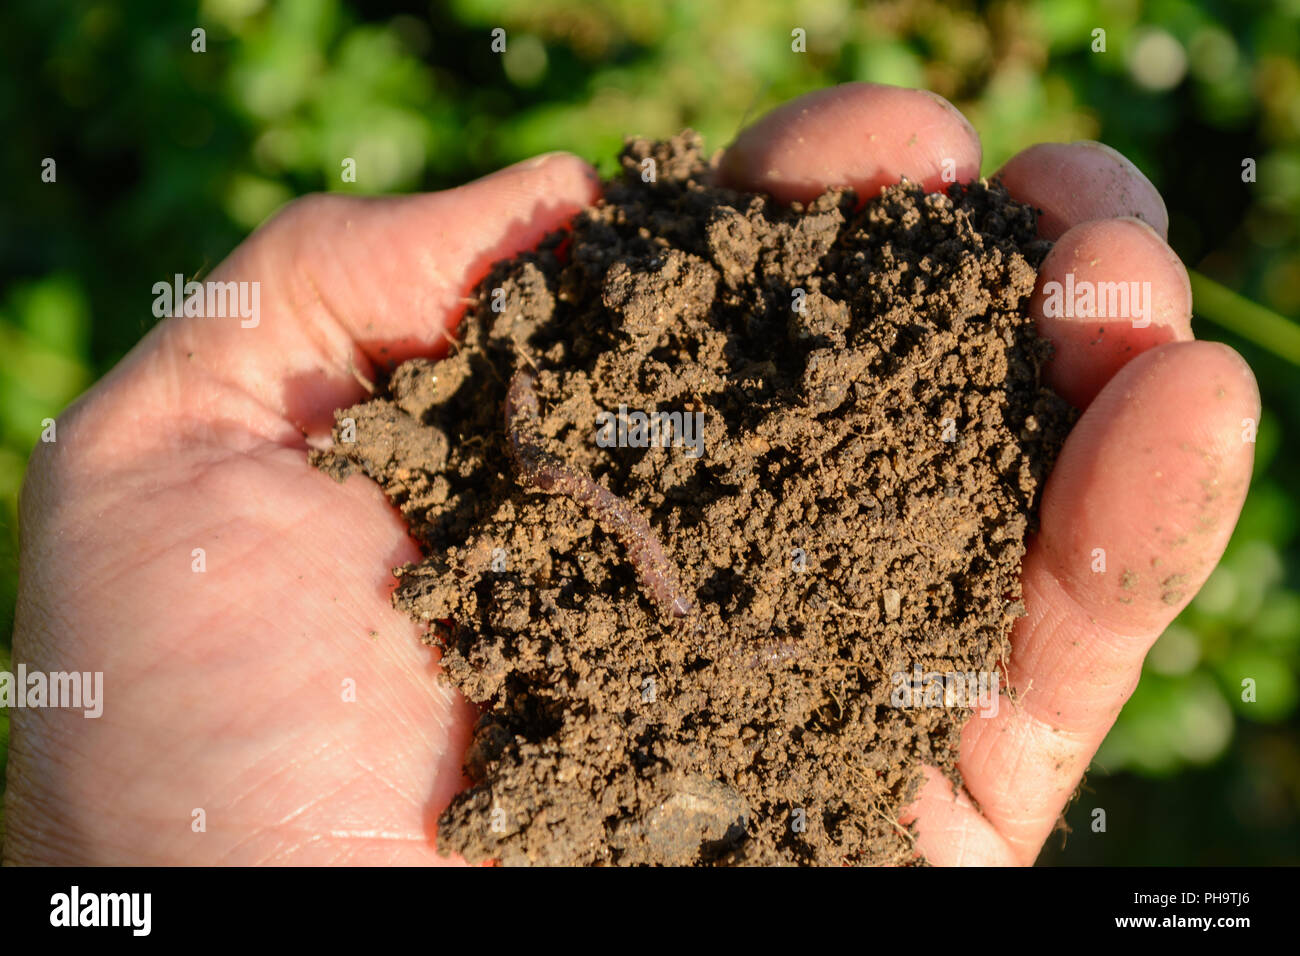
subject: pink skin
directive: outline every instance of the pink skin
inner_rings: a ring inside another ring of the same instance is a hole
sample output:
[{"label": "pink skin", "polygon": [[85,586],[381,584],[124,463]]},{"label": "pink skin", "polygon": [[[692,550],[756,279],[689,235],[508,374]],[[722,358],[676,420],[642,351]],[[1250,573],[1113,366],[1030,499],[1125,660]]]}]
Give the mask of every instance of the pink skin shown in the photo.
[{"label": "pink skin", "polygon": [[[373,378],[376,361],[436,351],[469,290],[495,259],[533,245],[598,195],[593,171],[572,155],[533,159],[449,192],[381,200],[316,195],[290,205],[237,248],[212,278],[261,281],[261,320],[253,330],[219,320],[175,319],[161,323],[106,377],[59,418],[58,442],[35,450],[22,501],[23,549],[13,658],[35,669],[104,671],[104,717],[90,721],[65,710],[15,711],[8,777],[5,860],[49,863],[444,863],[432,846],[437,816],[462,784],[461,761],[477,711],[435,682],[436,656],[419,642],[419,627],[389,605],[394,582],[384,569],[419,558],[418,550],[378,488],[364,480],[337,484],[307,466],[302,427],[326,432],[334,409],[364,397],[353,370]],[[192,549],[206,548],[206,573],[191,572]],[[206,810],[206,833],[191,831],[193,809]],[[342,700],[347,679],[355,681],[356,703]]]},{"label": "pink skin", "polygon": [[[446,193],[382,200],[317,197],[293,204],[234,251],[212,278],[262,281],[262,318],[257,330],[215,320],[168,319],[59,420],[59,443],[36,450],[22,501],[23,547],[14,659],[33,669],[105,671],[105,715],[95,722],[60,710],[14,711],[5,859],[20,862],[430,863],[437,815],[461,783],[459,766],[474,710],[433,683],[434,655],[418,643],[418,628],[390,607],[387,568],[417,556],[394,513],[370,482],[336,484],[305,466],[301,429],[325,430],[332,410],[363,396],[352,369],[371,376],[374,361],[436,351],[491,259],[531,245],[597,195],[591,171],[572,156],[542,157]],[[920,847],[935,864],[1031,862],[1138,677],[1144,653],[1217,563],[1246,493],[1253,446],[1240,442],[1240,420],[1259,417],[1258,391],[1243,360],[1222,345],[1131,336],[1132,349],[1084,343],[1074,322],[1041,318],[1039,328],[1062,349],[1053,374],[1090,381],[1074,397],[1087,408],[1046,488],[1042,526],[1023,571],[1027,615],[1015,628],[1009,677],[1021,700],[967,726],[960,763],[972,801],[934,778],[911,809]],[[977,169],[980,145],[965,120],[930,94],[855,84],[821,91],[785,106],[741,136],[723,165],[733,184],[807,198],[824,186],[874,187],[902,173],[931,186],[941,182],[943,158],[956,158],[961,179]],[[1159,235],[1142,240],[1121,227],[1122,241],[1147,245],[1157,300],[1169,304],[1167,327],[1177,329],[1184,280],[1169,266],[1159,197],[1143,177],[1089,145],[1029,149],[1008,164],[1016,196],[1043,207],[1069,183],[1069,201],[1051,205],[1060,235],[1081,223],[1142,213]],[[1095,269],[1127,282],[1137,263],[1104,255]],[[207,549],[207,573],[191,573],[192,548]],[[1107,549],[1108,573],[1090,572],[1095,547]],[[206,833],[191,832],[192,809],[207,811]],[[342,702],[342,681],[356,680],[356,703]],[[1080,241],[1107,252],[1104,230]],[[1118,587],[1123,569],[1137,574],[1130,590]],[[1079,170],[1110,168],[1093,180]]]},{"label": "pink skin", "polygon": [[964,182],[978,177],[982,152],[978,138],[966,118],[942,97],[923,91],[868,84],[849,84],[813,92],[781,105],[741,133],[720,164],[724,177],[736,184],[762,182],[764,191],[784,201],[814,199],[830,184],[853,187],[866,197],[904,176],[931,191],[944,190],[944,159],[951,159],[956,181]]},{"label": "pink skin", "polygon": [[[1108,381],[1116,368],[1145,350],[1167,342],[1191,341],[1191,289],[1186,270],[1170,247],[1144,222],[1133,218],[1092,220],[1072,227],[1061,236],[1041,266],[1032,312],[1041,331],[1054,340],[1058,348],[1047,369],[1047,383],[1078,408],[1086,408]],[[1081,282],[1096,284],[1120,280],[1130,283],[1151,282],[1150,326],[1136,328],[1131,319],[1092,320],[1060,316],[1050,319],[1044,317],[1045,289],[1052,281],[1065,288],[1067,274],[1073,274],[1076,289]]]},{"label": "pink skin", "polygon": [[1168,236],[1168,213],[1160,195],[1131,161],[1109,146],[1090,140],[1068,144],[1044,143],[1031,146],[1010,159],[997,174],[1017,198],[1042,210],[1038,230],[1045,239],[1057,239],[1073,226],[1093,220],[1127,217],[1138,218],[1149,224],[1162,239]]},{"label": "pink skin", "polygon": [[[1052,373],[1057,384],[1085,409],[1046,487],[1041,531],[1030,547],[1022,577],[1028,615],[1013,630],[1009,680],[1020,696],[1019,707],[1001,706],[997,718],[973,720],[964,732],[960,766],[974,804],[934,773],[904,820],[916,822],[919,848],[937,865],[1032,863],[1105,734],[1136,685],[1144,656],[1164,628],[1192,598],[1219,559],[1240,511],[1252,470],[1254,446],[1241,440],[1242,419],[1259,419],[1259,395],[1253,376],[1241,357],[1223,345],[1190,341],[1187,277],[1162,239],[1168,221],[1159,194],[1132,164],[1098,144],[1042,144],[1016,155],[1003,170],[1015,197],[1051,211],[1040,232],[1064,239],[1048,268],[1083,268],[1094,281],[1149,280],[1169,338],[1122,333],[1092,345],[1075,320],[1044,318],[1041,299],[1031,304],[1040,330],[1059,349]],[[798,134],[772,128],[762,148],[762,165],[733,159],[727,168],[747,173],[732,184],[765,189],[764,169],[779,170],[778,182],[859,186],[860,169],[902,168],[913,156],[877,149],[879,95],[874,88],[851,84],[817,94],[820,110],[802,114]],[[810,155],[806,143],[835,140],[838,155],[855,157],[839,176],[825,173],[825,155]],[[1107,550],[1108,574],[1091,572],[1094,548]],[[1132,593],[1118,586],[1125,569],[1138,575]],[[1154,226],[1148,231],[1119,218],[1137,215]],[[910,175],[924,181],[939,169],[911,168]],[[907,117],[893,93],[888,116]],[[917,109],[928,109],[931,96],[915,93]],[[1181,574],[1176,587],[1162,583]]]}]

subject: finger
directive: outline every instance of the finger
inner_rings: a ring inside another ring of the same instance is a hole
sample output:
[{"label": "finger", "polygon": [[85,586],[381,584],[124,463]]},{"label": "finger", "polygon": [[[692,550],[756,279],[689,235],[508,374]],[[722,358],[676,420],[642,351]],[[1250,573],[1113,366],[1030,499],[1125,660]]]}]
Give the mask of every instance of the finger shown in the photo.
[{"label": "finger", "polygon": [[308,274],[320,298],[374,362],[384,363],[426,353],[431,345],[444,343],[444,333],[463,314],[465,294],[485,276],[492,264],[535,246],[547,234],[566,225],[576,212],[598,199],[600,182],[593,168],[573,155],[557,152],[525,161],[458,188],[417,196],[371,200],[323,196],[321,202],[285,211],[283,247],[293,272]]},{"label": "finger", "polygon": [[742,132],[724,154],[720,167],[721,180],[734,188],[766,192],[783,202],[811,200],[830,187],[850,187],[867,198],[903,177],[923,185],[927,191],[941,190],[951,182],[978,179],[982,149],[973,127],[958,110],[941,97],[927,91],[863,83],[850,83],[809,93],[779,106]]},{"label": "finger", "polygon": [[115,374],[128,379],[137,365],[147,366],[136,399],[173,412],[179,407],[221,405],[225,418],[263,433],[281,431],[286,418],[297,428],[319,428],[334,408],[350,404],[364,392],[357,377],[373,378],[375,365],[389,366],[409,357],[441,349],[464,308],[464,297],[496,261],[532,247],[596,198],[599,186],[593,169],[574,156],[556,153],[521,163],[464,186],[442,192],[397,198],[368,198],[319,194],[293,203],[250,237],[208,278],[258,284],[261,309],[256,323],[239,319],[177,318],[163,321]]},{"label": "finger", "polygon": [[954,791],[953,785],[935,768],[926,766],[923,770],[926,778],[919,795],[899,820],[903,825],[916,822],[915,850],[934,866],[1002,866],[1015,865],[1020,862],[1002,836],[980,813],[964,790]]},{"label": "finger", "polygon": [[1042,264],[1030,309],[1039,333],[1054,343],[1055,351],[1045,370],[1046,383],[1077,408],[1085,408],[1114,374],[1137,355],[1159,344],[1191,340],[1192,294],[1186,270],[1173,250],[1144,221],[1129,218],[1096,220],[1072,227],[1058,240]]},{"label": "finger", "polygon": [[1193,597],[1220,558],[1238,516],[1250,479],[1254,446],[1248,439],[1260,412],[1258,388],[1248,366],[1234,351],[1217,343],[1187,342],[1163,345],[1139,355],[1116,374],[1074,427],[1044,491],[1040,531],[1026,558],[1021,577],[1028,616],[1016,622],[1007,677],[1017,700],[986,719],[973,719],[965,728],[959,765],[969,793],[1023,861],[1032,861],[1122,706],[1136,686],[1145,654],[1164,628]]},{"label": "finger", "polygon": [[1082,141],[1073,143],[1043,143],[1032,146],[1013,156],[997,174],[1014,198],[1042,210],[1039,222],[1039,233],[1043,238],[1056,239],[1073,226],[1093,220],[1126,217],[1137,218],[1147,222],[1162,239],[1168,235],[1168,213],[1158,191],[1134,164],[1117,151],[1101,143]]}]

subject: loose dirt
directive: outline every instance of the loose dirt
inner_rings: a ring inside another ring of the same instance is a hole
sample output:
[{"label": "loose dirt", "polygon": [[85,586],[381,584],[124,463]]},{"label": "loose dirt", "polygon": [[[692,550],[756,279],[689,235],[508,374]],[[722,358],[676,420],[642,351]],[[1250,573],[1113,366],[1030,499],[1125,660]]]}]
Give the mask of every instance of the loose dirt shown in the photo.
[{"label": "loose dirt", "polygon": [[1039,382],[1050,347],[1035,335],[1025,307],[1048,244],[1035,239],[1035,211],[1011,200],[999,183],[954,184],[944,195],[899,183],[864,204],[844,190],[793,206],[715,186],[698,137],[688,131],[667,142],[630,141],[600,203],[533,252],[496,265],[477,291],[450,356],[400,365],[369,401],[337,412],[333,446],[312,461],[340,481],[358,469],[382,485],[427,558],[397,570],[396,605],[427,625],[448,681],[483,708],[464,765],[472,783],[440,816],[439,849],[507,864],[869,864],[922,862],[898,819],[929,763],[958,785],[959,732],[978,707],[1011,706],[1003,693],[982,701],[970,693],[1005,659],[1010,625],[1023,612],[1018,575],[1041,487],[1073,418],[1068,406]]}]

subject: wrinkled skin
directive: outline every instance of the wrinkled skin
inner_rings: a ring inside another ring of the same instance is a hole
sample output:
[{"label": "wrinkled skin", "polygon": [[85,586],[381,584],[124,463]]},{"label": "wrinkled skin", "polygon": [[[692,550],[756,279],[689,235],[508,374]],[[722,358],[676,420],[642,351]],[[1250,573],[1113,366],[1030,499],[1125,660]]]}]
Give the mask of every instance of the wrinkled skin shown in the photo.
[{"label": "wrinkled skin", "polygon": [[[380,200],[314,195],[293,203],[252,235],[208,278],[261,281],[261,319],[256,329],[219,319],[167,319],[58,420],[58,443],[37,447],[23,492],[21,574],[13,658],[34,670],[103,671],[106,701],[100,720],[57,709],[12,711],[5,860],[20,863],[435,863],[436,817],[462,783],[460,764],[474,710],[434,680],[437,655],[419,642],[417,626],[390,607],[390,567],[419,557],[396,514],[370,481],[335,483],[306,464],[304,433],[326,430],[333,409],[358,401],[377,363],[436,353],[491,261],[530,247],[598,195],[594,173],[574,156],[553,153],[443,193]],[[1214,568],[1236,520],[1251,474],[1253,445],[1241,440],[1242,421],[1260,416],[1253,374],[1230,348],[1192,340],[1187,274],[1164,240],[1167,221],[1161,197],[1132,164],[1102,145],[1079,143],[1032,146],[1000,171],[1016,198],[1044,209],[1040,231],[1058,242],[1043,267],[1033,313],[1058,350],[1048,380],[1083,412],[1045,490],[1041,528],[1023,566],[1027,616],[1016,624],[1008,676],[1019,702],[966,727],[960,763],[967,789],[959,794],[934,773],[906,819],[915,821],[918,847],[935,864],[1031,863],[1137,679],[1145,652]],[[840,184],[870,193],[903,175],[939,190],[946,159],[962,181],[978,176],[981,149],[974,130],[951,105],[929,93],[852,83],[788,102],[739,135],[719,168],[728,184],[801,200]],[[1155,307],[1148,329],[1043,316],[1042,285],[1070,271],[1094,281],[1151,280]],[[1093,549],[1105,549],[1108,572],[1093,573]],[[192,571],[196,548],[205,549],[206,572]]]}]

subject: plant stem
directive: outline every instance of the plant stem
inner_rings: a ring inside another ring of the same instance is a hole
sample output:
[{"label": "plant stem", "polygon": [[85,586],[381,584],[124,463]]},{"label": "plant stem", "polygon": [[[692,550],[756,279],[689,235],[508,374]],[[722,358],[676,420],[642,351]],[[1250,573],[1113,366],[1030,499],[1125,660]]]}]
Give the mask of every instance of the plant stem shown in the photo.
[{"label": "plant stem", "polygon": [[1195,315],[1207,319],[1215,324],[1259,345],[1276,355],[1300,366],[1300,326],[1275,312],[1248,299],[1194,270],[1188,270],[1193,295]]}]

